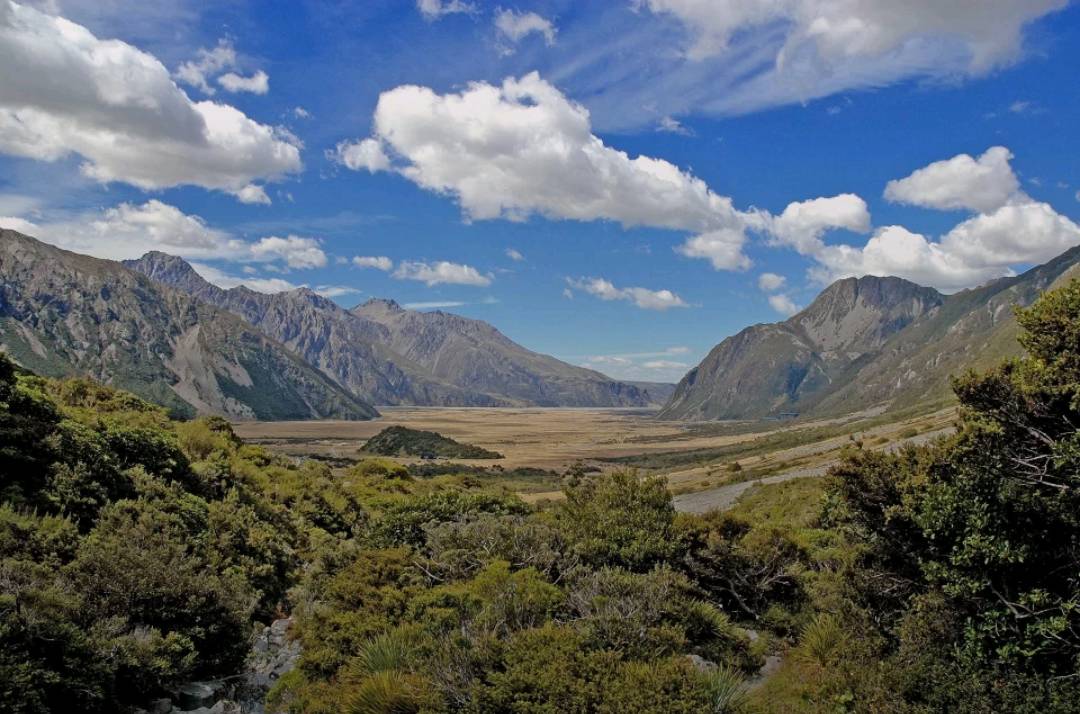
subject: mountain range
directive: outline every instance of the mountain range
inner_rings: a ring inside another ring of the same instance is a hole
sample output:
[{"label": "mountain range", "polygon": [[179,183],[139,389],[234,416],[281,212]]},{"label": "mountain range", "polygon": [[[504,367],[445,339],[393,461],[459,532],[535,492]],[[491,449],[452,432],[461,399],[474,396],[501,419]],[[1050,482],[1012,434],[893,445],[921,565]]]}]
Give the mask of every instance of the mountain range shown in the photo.
[{"label": "mountain range", "polygon": [[949,398],[949,376],[1021,353],[1012,306],[1027,306],[1043,291],[1077,274],[1080,248],[1073,248],[1051,261],[1021,274],[949,295],[894,277],[847,278],[829,285],[806,309],[781,323],[753,325],[722,341],[680,381],[670,401],[659,414],[660,418],[684,420],[740,419],[799,414],[836,415],[871,408],[899,408]]},{"label": "mountain range", "polygon": [[123,264],[67,252],[8,229],[0,233],[0,347],[28,368],[45,375],[87,375],[164,404],[179,414],[214,413],[237,419],[371,418],[379,414],[373,405],[599,407],[660,406],[674,386],[628,383],[524,349],[487,323],[441,312],[424,313],[407,310],[388,300],[372,300],[350,311],[306,288],[269,295],[241,287],[226,290],[206,282],[185,260],[157,252]]},{"label": "mountain range", "polygon": [[1018,275],[950,295],[896,277],[847,278],[825,288],[807,308],[783,322],[750,326],[716,345],[677,385],[625,382],[525,349],[485,322],[439,311],[417,313],[389,300],[373,299],[348,310],[306,288],[268,295],[242,287],[223,289],[206,281],[183,259],[154,251],[124,264],[67,252],[11,230],[0,231],[0,347],[29,369],[48,375],[87,375],[164,404],[178,414],[215,413],[238,419],[373,418],[378,405],[459,406],[632,407],[663,406],[658,418],[687,421],[840,414],[869,409],[898,408],[947,399],[950,375],[1020,353],[1012,307],[1029,304],[1043,291],[1080,272],[1080,247]]},{"label": "mountain range", "polygon": [[167,406],[176,414],[212,413],[239,419],[297,419],[320,418],[365,419],[377,416],[377,411],[367,402],[345,390],[284,347],[234,315],[158,283],[115,262],[64,251],[10,230],[0,230],[0,347],[22,365],[44,376],[86,375]]}]

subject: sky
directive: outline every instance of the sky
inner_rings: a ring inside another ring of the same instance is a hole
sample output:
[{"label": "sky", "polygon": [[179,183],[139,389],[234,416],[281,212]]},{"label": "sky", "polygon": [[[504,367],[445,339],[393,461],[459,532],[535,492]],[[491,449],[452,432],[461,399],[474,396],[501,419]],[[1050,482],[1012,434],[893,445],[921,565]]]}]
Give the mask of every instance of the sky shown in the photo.
[{"label": "sky", "polygon": [[860,275],[895,275],[951,293],[1022,271],[1080,243],[1080,90],[1080,6],[1065,0],[633,0],[487,3],[483,0],[250,1],[59,0],[0,2],[0,223],[68,249],[112,259],[134,258],[152,249],[186,257],[211,282],[272,292],[307,286],[349,307],[375,296],[486,320],[526,347],[624,379],[676,381],[719,341],[752,323],[782,320],[806,306],[831,280]]}]

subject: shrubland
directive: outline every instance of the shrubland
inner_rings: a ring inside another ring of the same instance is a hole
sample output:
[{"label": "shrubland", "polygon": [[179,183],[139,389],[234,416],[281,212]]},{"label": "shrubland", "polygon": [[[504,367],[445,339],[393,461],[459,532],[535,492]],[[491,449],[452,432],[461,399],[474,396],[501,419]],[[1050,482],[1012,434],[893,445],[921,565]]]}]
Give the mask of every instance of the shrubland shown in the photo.
[{"label": "shrubland", "polygon": [[[389,459],[366,459],[346,468],[286,458],[241,442],[221,419],[171,420],[156,406],[85,380],[45,381],[0,362],[0,709],[13,712],[122,711],[188,678],[226,676],[241,664],[255,623],[289,613],[302,653],[298,666],[279,680],[268,697],[269,712],[379,712],[1070,712],[1080,705],[1080,284],[1048,294],[1018,316],[1027,357],[954,380],[960,408],[957,433],[922,446],[886,452],[865,450],[855,441],[825,480],[804,479],[753,490],[732,511],[698,516],[677,514],[664,482],[628,472],[571,474],[564,480],[565,501],[539,508],[525,504],[496,478],[456,468],[406,468]],[[763,680],[756,675],[766,656],[783,658],[778,670]]]}]

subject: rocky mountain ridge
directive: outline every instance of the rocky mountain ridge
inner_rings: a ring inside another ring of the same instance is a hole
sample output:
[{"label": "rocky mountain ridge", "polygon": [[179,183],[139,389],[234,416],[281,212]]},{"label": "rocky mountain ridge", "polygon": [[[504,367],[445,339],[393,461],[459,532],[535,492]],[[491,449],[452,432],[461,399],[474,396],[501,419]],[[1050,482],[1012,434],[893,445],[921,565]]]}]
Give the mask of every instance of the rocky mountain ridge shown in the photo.
[{"label": "rocky mountain ridge", "polygon": [[170,407],[177,414],[210,413],[237,419],[296,419],[319,418],[366,419],[379,415],[376,410],[234,315],[162,285],[117,263],[65,251],[13,231],[0,229],[0,348],[26,367],[46,376],[86,375]]},{"label": "rocky mountain ridge", "polygon": [[827,287],[806,309],[783,322],[751,326],[720,342],[677,386],[673,397],[660,413],[660,418],[696,420],[757,418],[787,414],[837,415],[869,408],[896,408],[949,398],[949,377],[966,369],[1020,354],[1011,306],[1030,304],[1044,289],[1076,273],[1080,248],[1074,248],[1048,263],[1016,276],[950,295],[898,278],[869,276],[842,280]]}]

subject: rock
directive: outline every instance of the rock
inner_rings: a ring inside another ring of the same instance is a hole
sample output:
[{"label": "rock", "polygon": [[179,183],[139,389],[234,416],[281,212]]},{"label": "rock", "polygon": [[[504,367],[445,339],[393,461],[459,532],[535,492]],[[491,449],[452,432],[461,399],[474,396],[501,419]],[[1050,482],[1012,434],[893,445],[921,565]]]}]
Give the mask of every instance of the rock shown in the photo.
[{"label": "rock", "polygon": [[213,705],[222,687],[221,682],[191,682],[181,686],[177,691],[179,704],[182,710],[195,710]]},{"label": "rock", "polygon": [[148,705],[147,710],[148,714],[169,714],[174,711],[173,708],[172,701],[168,698],[153,699]]},{"label": "rock", "polygon": [[685,656],[696,670],[703,672],[710,671],[716,669],[717,665],[713,662],[705,659],[697,654],[689,654]]}]

